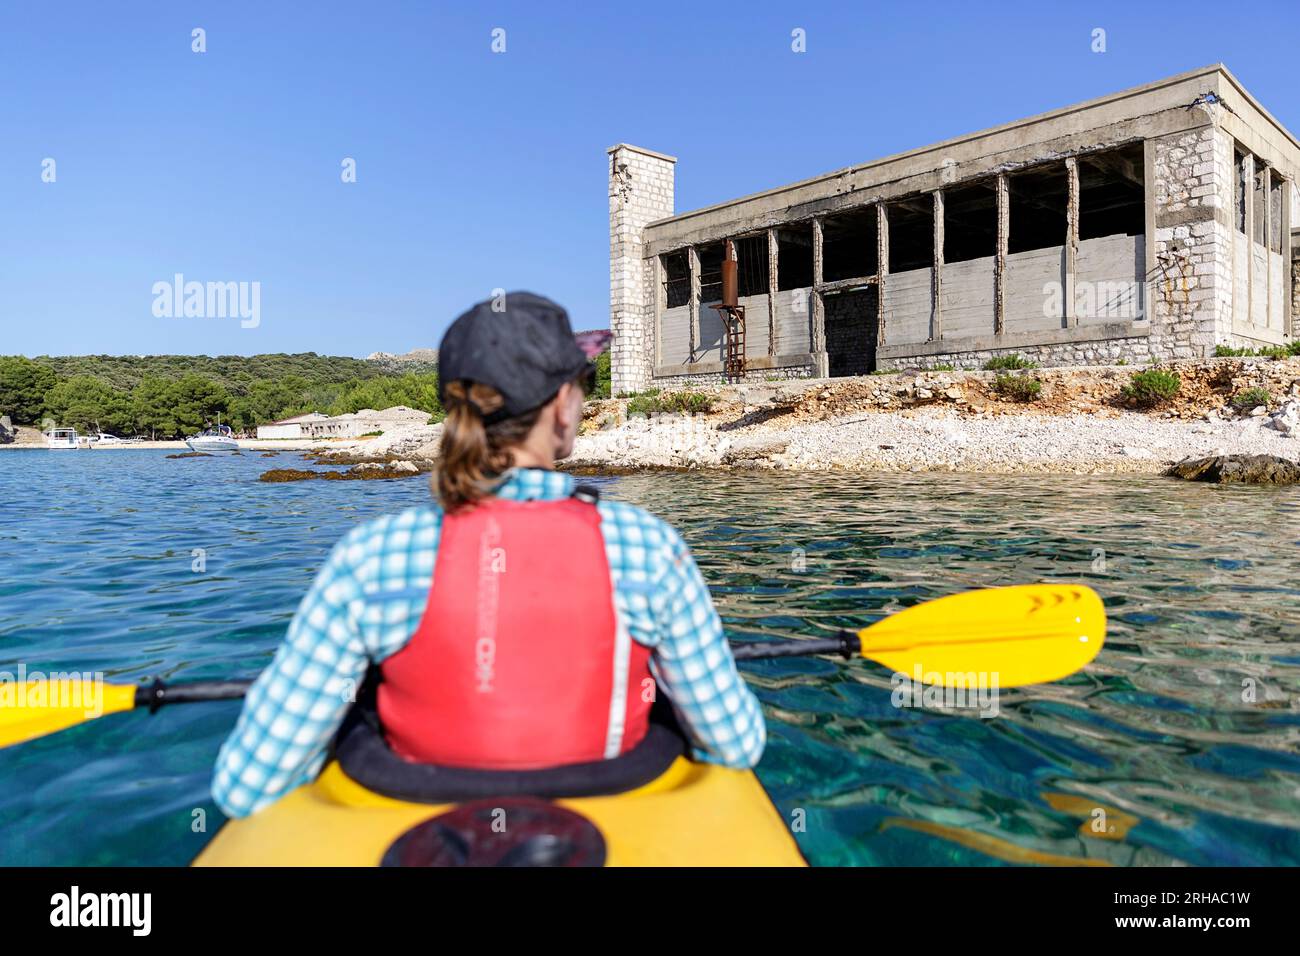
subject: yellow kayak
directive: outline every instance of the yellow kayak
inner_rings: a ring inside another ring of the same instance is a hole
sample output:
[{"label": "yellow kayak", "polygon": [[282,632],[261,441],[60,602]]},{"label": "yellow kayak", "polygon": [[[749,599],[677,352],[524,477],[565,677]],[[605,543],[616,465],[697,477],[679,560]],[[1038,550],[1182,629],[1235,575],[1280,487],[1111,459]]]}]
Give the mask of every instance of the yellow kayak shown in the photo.
[{"label": "yellow kayak", "polygon": [[[636,789],[616,795],[559,799],[548,804],[577,814],[593,825],[603,839],[603,864],[610,866],[803,866],[807,865],[786,824],[753,773],[693,762],[679,756],[660,777]],[[247,818],[227,823],[194,862],[198,866],[379,866],[395,843],[422,824],[456,810],[459,805],[411,803],[377,794],[349,778],[333,761],[314,783],[299,788],[271,806]],[[486,816],[509,819],[511,800],[502,800],[504,810],[492,808],[488,799]]]}]

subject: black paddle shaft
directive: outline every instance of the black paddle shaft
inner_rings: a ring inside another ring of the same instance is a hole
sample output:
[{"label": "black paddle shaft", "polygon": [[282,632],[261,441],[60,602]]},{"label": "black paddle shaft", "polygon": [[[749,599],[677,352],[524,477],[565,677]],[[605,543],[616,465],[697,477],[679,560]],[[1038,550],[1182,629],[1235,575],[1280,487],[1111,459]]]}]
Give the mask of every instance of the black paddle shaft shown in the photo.
[{"label": "black paddle shaft", "polygon": [[165,704],[236,699],[242,698],[252,684],[252,680],[216,680],[168,685],[156,679],[152,684],[137,688],[135,702],[137,707],[148,707],[152,713]]},{"label": "black paddle shaft", "polygon": [[[241,699],[252,684],[252,680],[217,680],[175,684],[171,685],[156,680],[137,689],[135,701],[136,707],[147,707],[152,713],[165,704]],[[836,654],[848,659],[857,655],[860,650],[860,639],[856,633],[841,630],[836,637],[810,640],[789,640],[732,644],[733,656],[737,661]]]},{"label": "black paddle shaft", "polygon": [[859,654],[861,649],[861,640],[856,633],[842,629],[835,637],[810,640],[788,640],[732,644],[733,657],[738,661],[801,656],[811,656],[829,654],[837,654],[848,660]]}]

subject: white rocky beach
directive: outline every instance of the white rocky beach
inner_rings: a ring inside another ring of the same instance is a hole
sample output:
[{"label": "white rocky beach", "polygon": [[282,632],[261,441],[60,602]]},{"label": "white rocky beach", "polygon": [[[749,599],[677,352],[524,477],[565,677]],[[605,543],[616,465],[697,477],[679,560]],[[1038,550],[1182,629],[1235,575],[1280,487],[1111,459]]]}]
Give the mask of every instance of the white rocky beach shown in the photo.
[{"label": "white rocky beach", "polygon": [[[1027,404],[997,397],[994,372],[912,372],[856,378],[719,386],[698,389],[713,403],[708,413],[630,415],[628,399],[592,402],[567,468],[587,470],[759,468],[788,470],[939,471],[1009,474],[1159,473],[1183,459],[1225,455],[1267,455],[1300,462],[1300,358],[1276,361],[1229,359],[1173,364],[1183,382],[1179,397],[1166,407],[1144,411],[1125,408],[1119,392],[1136,369],[1123,366],[1040,369],[1031,374],[1043,383],[1042,397]],[[423,470],[436,461],[441,425],[403,425],[372,439],[317,444],[342,459],[414,462]],[[1230,400],[1255,387],[1272,397],[1266,405],[1236,410]]]}]

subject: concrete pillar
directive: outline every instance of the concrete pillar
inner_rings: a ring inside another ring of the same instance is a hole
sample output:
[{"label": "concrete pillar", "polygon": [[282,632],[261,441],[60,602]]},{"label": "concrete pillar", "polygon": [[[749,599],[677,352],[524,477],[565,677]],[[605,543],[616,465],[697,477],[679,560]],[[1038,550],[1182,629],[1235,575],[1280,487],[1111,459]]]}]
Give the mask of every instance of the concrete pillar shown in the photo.
[{"label": "concrete pillar", "polygon": [[[1272,214],[1271,205],[1272,169],[1268,164],[1264,164],[1260,170],[1258,187],[1262,191],[1264,220],[1263,231],[1265,254],[1265,282],[1264,325],[1272,329],[1274,288],[1272,275],[1273,269],[1273,258],[1267,252],[1272,234]],[[1279,331],[1286,333],[1285,322]]]},{"label": "concrete pillar", "polygon": [[[1300,189],[1293,180],[1282,185],[1282,261],[1291,263],[1291,302],[1287,304],[1287,332],[1294,338],[1300,338]],[[1286,254],[1288,245],[1291,249],[1290,255]]]},{"label": "concrete pillar", "polygon": [[1247,274],[1247,304],[1245,314],[1247,322],[1254,323],[1256,316],[1255,287],[1255,257],[1252,244],[1255,232],[1255,210],[1254,195],[1256,175],[1255,156],[1251,153],[1247,153],[1243,165],[1243,173],[1245,197],[1245,239]]},{"label": "concrete pillar", "polygon": [[1233,341],[1234,308],[1246,309],[1249,303],[1236,300],[1235,244],[1241,239],[1235,226],[1234,136],[1212,124],[1201,128],[1175,132],[1147,140],[1146,161],[1148,283],[1144,314],[1149,323],[1151,354],[1158,358],[1202,358],[1212,354],[1215,344]]},{"label": "concrete pillar", "polygon": [[1292,338],[1300,338],[1300,188],[1293,180],[1285,187],[1283,204],[1284,222],[1283,244],[1285,257],[1288,242],[1290,246],[1291,278],[1291,287],[1292,291],[1289,312],[1289,328]]},{"label": "concrete pillar", "polygon": [[1078,326],[1080,318],[1077,314],[1075,288],[1079,239],[1080,184],[1077,158],[1070,157],[1066,159],[1067,181],[1067,226],[1064,250],[1063,277],[1063,325],[1068,326]]},{"label": "concrete pillar", "polygon": [[778,290],[779,248],[778,234],[776,228],[769,228],[766,233],[769,272],[768,291],[768,322],[769,326],[768,343],[768,354],[774,358],[777,354],[777,325],[776,321]]},{"label": "concrete pillar", "polygon": [[935,341],[943,338],[941,297],[942,289],[942,276],[944,257],[945,199],[943,189],[933,192],[933,246],[931,318],[929,340]]},{"label": "concrete pillar", "polygon": [[698,247],[691,245],[688,249],[688,264],[690,279],[689,320],[689,351],[691,363],[698,362],[700,346],[701,270]]},{"label": "concrete pillar", "polygon": [[823,296],[818,287],[824,282],[824,273],[823,219],[815,218],[812,223],[813,287],[810,296],[811,324],[810,337],[814,377],[821,378],[829,377],[829,361],[825,329],[825,313]]},{"label": "concrete pillar", "polygon": [[999,174],[996,180],[996,197],[997,231],[995,259],[994,263],[995,271],[994,334],[1000,336],[1005,333],[1006,272],[1009,232],[1009,184],[1006,174]]},{"label": "concrete pillar", "polygon": [[876,203],[877,225],[877,263],[878,267],[877,278],[877,351],[886,345],[886,284],[889,271],[889,222],[887,209],[884,203]]},{"label": "concrete pillar", "polygon": [[675,158],[626,144],[609,148],[610,280],[611,373],[613,394],[645,390],[651,382],[657,312],[658,292],[654,287],[655,271],[653,262],[644,258],[644,227],[650,222],[673,215]]}]

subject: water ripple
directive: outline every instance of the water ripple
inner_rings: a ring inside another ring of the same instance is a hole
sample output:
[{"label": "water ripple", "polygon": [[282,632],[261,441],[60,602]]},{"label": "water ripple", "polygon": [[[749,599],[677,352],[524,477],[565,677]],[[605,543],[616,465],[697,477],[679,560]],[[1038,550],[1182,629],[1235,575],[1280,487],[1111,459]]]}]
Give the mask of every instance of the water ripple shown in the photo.
[{"label": "water ripple", "polygon": [[[1051,685],[1003,691],[994,720],[967,712],[893,707],[889,672],[869,662],[792,658],[744,665],[768,715],[771,742],[759,774],[784,813],[804,820],[799,840],[813,861],[828,864],[1300,864],[1300,489],[1219,488],[1157,479],[867,475],[671,474],[601,480],[605,493],[646,506],[679,526],[695,552],[733,638],[749,640],[824,636],[958,590],[1041,580],[1085,582],[1103,594],[1111,621],[1107,646],[1088,670]],[[424,481],[261,485],[253,479],[269,463],[249,456],[171,461],[152,451],[9,454],[0,460],[0,667],[103,670],[117,679],[253,676],[266,662],[332,542],[357,521],[426,501]],[[194,828],[197,811],[218,820],[206,790],[212,760],[238,709],[230,703],[115,716],[0,753],[0,863],[184,863],[211,835]]]}]

